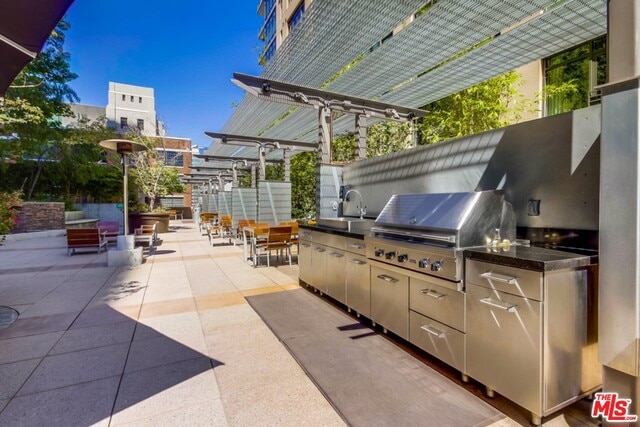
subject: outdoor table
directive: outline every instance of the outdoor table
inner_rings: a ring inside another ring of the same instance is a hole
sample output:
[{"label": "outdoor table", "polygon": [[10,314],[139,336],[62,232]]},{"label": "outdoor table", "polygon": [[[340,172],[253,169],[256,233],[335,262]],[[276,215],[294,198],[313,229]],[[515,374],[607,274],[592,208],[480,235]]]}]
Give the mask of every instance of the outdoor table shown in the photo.
[{"label": "outdoor table", "polygon": [[256,260],[254,258],[255,250],[255,246],[257,242],[261,237],[268,236],[269,224],[262,224],[258,223],[256,224],[252,224],[249,226],[244,226],[242,231],[243,239],[243,260],[252,259],[255,265]]}]

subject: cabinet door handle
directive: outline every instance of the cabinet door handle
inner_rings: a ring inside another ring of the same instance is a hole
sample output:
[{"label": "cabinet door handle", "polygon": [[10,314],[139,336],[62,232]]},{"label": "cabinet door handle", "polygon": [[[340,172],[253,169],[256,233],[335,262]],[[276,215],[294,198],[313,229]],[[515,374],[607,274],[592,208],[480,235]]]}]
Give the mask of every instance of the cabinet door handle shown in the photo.
[{"label": "cabinet door handle", "polygon": [[490,306],[504,310],[511,313],[515,313],[517,310],[518,305],[513,305],[500,301],[494,300],[490,297],[486,297],[479,300],[479,302]]},{"label": "cabinet door handle", "polygon": [[311,244],[306,243],[302,243],[301,245],[306,248],[312,247],[311,246]]},{"label": "cabinet door handle", "polygon": [[424,325],[420,327],[422,328],[421,329],[434,336],[441,339],[447,338],[445,332],[441,331],[440,330],[435,328],[428,325]]},{"label": "cabinet door handle", "polygon": [[317,247],[316,249],[315,247],[315,251],[317,252],[321,252],[319,253],[325,252],[325,249]]},{"label": "cabinet door handle", "polygon": [[365,247],[364,245],[358,244],[349,244],[348,246],[352,248],[359,249],[364,249]]},{"label": "cabinet door handle", "polygon": [[353,264],[359,265],[363,265],[367,264],[366,262],[361,260],[355,259],[350,259],[349,262]]},{"label": "cabinet door handle", "polygon": [[490,281],[493,280],[499,282],[510,284],[514,285],[517,284],[517,277],[512,277],[495,273],[490,272],[487,272],[480,274],[480,277],[484,278]]},{"label": "cabinet door handle", "polygon": [[393,277],[387,275],[381,274],[382,275],[378,275],[377,277],[387,282],[394,283],[398,282],[400,280]]},{"label": "cabinet door handle", "polygon": [[444,298],[447,296],[444,294],[442,294],[435,291],[431,289],[422,289],[420,292],[423,294],[439,300]]},{"label": "cabinet door handle", "polygon": [[344,254],[335,252],[333,252],[329,254],[331,256],[337,258],[341,258],[345,255]]}]

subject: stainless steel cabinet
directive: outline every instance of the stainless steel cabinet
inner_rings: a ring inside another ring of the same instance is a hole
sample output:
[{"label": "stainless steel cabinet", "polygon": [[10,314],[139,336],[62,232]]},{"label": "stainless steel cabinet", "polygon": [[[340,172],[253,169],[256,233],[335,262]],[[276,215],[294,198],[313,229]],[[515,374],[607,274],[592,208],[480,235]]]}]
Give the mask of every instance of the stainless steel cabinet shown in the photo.
[{"label": "stainless steel cabinet", "polygon": [[367,258],[363,255],[347,252],[346,267],[346,303],[348,307],[356,311],[357,313],[369,318],[371,317],[371,297],[370,274],[370,267]]},{"label": "stainless steel cabinet", "polygon": [[393,332],[403,339],[408,340],[409,336],[409,277],[397,271],[399,269],[385,268],[371,260],[371,319],[376,323]]},{"label": "stainless steel cabinet", "polygon": [[312,248],[311,257],[312,261],[311,264],[312,268],[310,278],[311,279],[310,284],[311,285],[320,291],[326,293],[327,289],[326,271],[327,267],[327,247],[323,245],[315,243],[312,243]]},{"label": "stainless steel cabinet", "polygon": [[587,280],[589,274],[585,268],[538,272],[467,259],[466,263],[467,319],[466,339],[467,343],[466,356],[467,374],[530,411],[533,424],[539,424],[542,417],[564,407],[600,387],[601,381],[601,369],[597,362],[596,285]]},{"label": "stainless steel cabinet", "polygon": [[542,302],[531,300],[472,284],[466,284],[468,321],[467,338],[467,374],[483,384],[533,412],[533,408],[540,408],[542,396]]},{"label": "stainless steel cabinet", "polygon": [[459,291],[451,285],[440,279],[430,277],[423,280],[410,276],[410,324],[409,341],[465,374],[465,294]]},{"label": "stainless steel cabinet", "polygon": [[326,261],[327,265],[325,273],[326,275],[326,293],[333,298],[342,303],[346,303],[346,289],[345,285],[346,277],[346,261],[345,252],[339,249],[328,247],[326,254]]},{"label": "stainless steel cabinet", "polygon": [[311,240],[303,240],[301,239],[299,243],[298,256],[299,274],[299,278],[306,283],[311,285],[312,279],[312,244]]}]

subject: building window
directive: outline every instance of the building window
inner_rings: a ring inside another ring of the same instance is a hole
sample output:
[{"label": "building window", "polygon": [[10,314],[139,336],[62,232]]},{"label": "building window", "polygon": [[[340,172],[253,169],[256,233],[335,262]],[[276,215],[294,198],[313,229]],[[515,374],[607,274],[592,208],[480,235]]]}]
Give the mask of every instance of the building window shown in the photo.
[{"label": "building window", "polygon": [[600,103],[600,93],[594,87],[607,82],[606,37],[603,36],[548,58],[544,59],[545,71],[545,97],[546,115],[549,116],[581,108]]},{"label": "building window", "polygon": [[126,96],[123,94],[122,95],[122,101],[125,101],[126,100]]},{"label": "building window", "polygon": [[137,129],[141,131],[145,130],[144,129],[144,120],[142,119],[137,119]]},{"label": "building window", "polygon": [[133,102],[134,102],[134,96],[132,96],[134,95],[130,96],[130,101]]},{"label": "building window", "polygon": [[276,49],[275,46],[276,46],[275,39],[273,39],[265,51],[264,56],[267,61],[268,61],[272,58],[274,54]]},{"label": "building window", "polygon": [[139,103],[142,103],[142,97],[139,97]]},{"label": "building window", "polygon": [[120,128],[123,129],[128,128],[127,117],[121,117],[120,120]]},{"label": "building window", "polygon": [[182,152],[175,151],[169,150],[159,151],[159,157],[163,160],[165,165],[167,166],[184,167],[184,157]]},{"label": "building window", "polygon": [[303,16],[305,11],[304,6],[304,2],[302,2],[296,9],[293,13],[288,23],[289,30],[290,30],[296,27],[301,20]]}]

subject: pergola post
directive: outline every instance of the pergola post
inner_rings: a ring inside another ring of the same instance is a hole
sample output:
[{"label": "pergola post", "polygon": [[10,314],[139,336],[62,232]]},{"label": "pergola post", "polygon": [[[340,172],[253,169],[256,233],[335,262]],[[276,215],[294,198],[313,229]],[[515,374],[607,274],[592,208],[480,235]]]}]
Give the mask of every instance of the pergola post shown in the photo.
[{"label": "pergola post", "polygon": [[257,169],[255,164],[252,164],[251,167],[251,188],[256,188],[256,173],[257,173],[256,169]]},{"label": "pergola post", "polygon": [[327,107],[321,107],[319,110],[319,132],[318,149],[319,161],[326,164],[331,163],[331,135],[329,122],[331,115],[331,110]]},{"label": "pergola post", "polygon": [[290,150],[288,149],[283,149],[284,171],[284,181],[289,183],[290,179],[291,163],[290,154]]},{"label": "pergola post", "polygon": [[266,151],[264,146],[260,144],[259,149],[259,178],[262,182],[266,179]]},{"label": "pergola post", "polygon": [[356,114],[355,117],[356,143],[356,152],[355,161],[367,158],[367,118],[365,114]]}]

